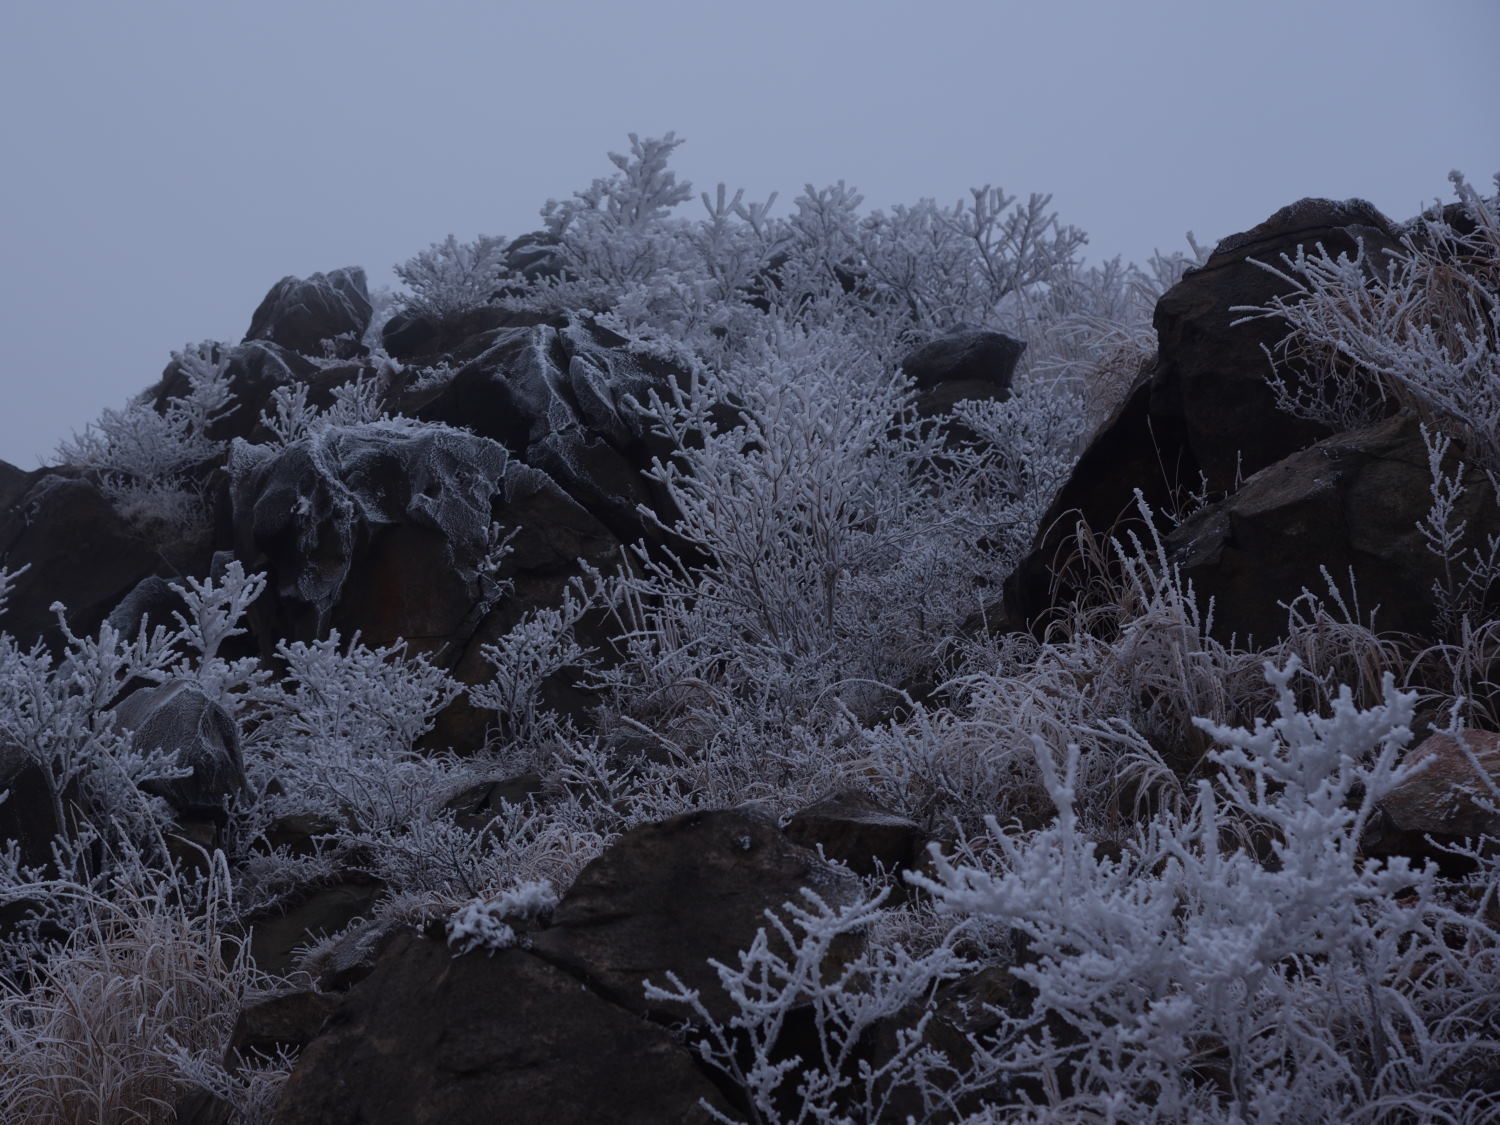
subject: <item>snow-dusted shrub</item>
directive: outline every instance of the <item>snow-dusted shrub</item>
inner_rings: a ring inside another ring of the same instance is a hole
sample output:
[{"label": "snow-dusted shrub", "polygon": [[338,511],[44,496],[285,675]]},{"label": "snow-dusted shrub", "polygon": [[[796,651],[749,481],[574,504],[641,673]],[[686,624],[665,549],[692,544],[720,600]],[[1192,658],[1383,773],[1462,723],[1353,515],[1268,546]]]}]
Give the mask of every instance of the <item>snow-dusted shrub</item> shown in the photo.
[{"label": "snow-dusted shrub", "polygon": [[[720,374],[700,369],[691,386],[666,400],[654,396],[649,409],[676,452],[651,470],[682,515],[670,528],[673,539],[701,564],[639,552],[635,567],[612,587],[617,606],[632,611],[621,643],[630,658],[610,673],[617,685],[633,674],[638,691],[671,694],[673,686],[695,682],[753,691],[772,712],[804,709],[836,684],[854,679],[899,680],[922,659],[934,633],[959,612],[925,570],[940,564],[922,533],[935,531],[942,518],[926,519],[934,504],[918,490],[919,439],[899,424],[906,391],[901,379],[860,368],[857,357],[836,339],[787,340],[757,363]],[[710,412],[726,399],[737,405],[737,423],[719,425]]]},{"label": "snow-dusted shrub", "polygon": [[[1011,836],[991,823],[993,853],[986,865],[957,865],[935,855],[937,877],[910,876],[956,915],[1001,919],[1026,938],[1026,952],[1009,971],[1035,991],[1031,1013],[1005,1016],[987,1051],[996,1070],[1026,1083],[1053,1115],[1138,1121],[1431,1118],[1480,1120],[1493,1098],[1469,1086],[1500,1050],[1486,1005],[1500,981],[1496,936],[1479,921],[1443,904],[1432,870],[1362,859],[1357,843],[1378,799],[1411,772],[1396,761],[1409,736],[1415,698],[1386,682],[1384,702],[1363,711],[1343,691],[1327,716],[1298,711],[1291,686],[1298,665],[1264,669],[1276,697],[1276,718],[1247,729],[1204,724],[1220,747],[1211,753],[1220,768],[1213,781],[1201,780],[1189,816],[1157,815],[1117,857],[1103,856],[1082,829],[1076,810],[1077,749],[1060,761],[1039,739],[1036,758],[1059,814],[1053,825],[1028,836]],[[1236,820],[1266,828],[1269,856],[1225,846],[1224,828]]]},{"label": "snow-dusted shrub", "polygon": [[409,291],[402,302],[403,309],[417,314],[444,317],[461,313],[488,304],[499,289],[505,270],[506,239],[483,235],[470,242],[460,243],[451,233],[444,241],[436,243],[393,269]]},{"label": "snow-dusted shrub", "polygon": [[1258,263],[1288,285],[1288,291],[1264,306],[1235,309],[1251,318],[1273,317],[1285,321],[1290,330],[1280,349],[1287,354],[1311,358],[1307,378],[1294,388],[1275,380],[1283,408],[1344,429],[1378,416],[1388,395],[1460,428],[1483,465],[1500,470],[1500,223],[1500,195],[1485,198],[1456,172],[1451,178],[1464,217],[1454,226],[1437,209],[1411,223],[1400,237],[1400,248],[1375,259],[1361,243],[1355,254],[1330,255],[1322,246],[1282,256],[1281,264]]},{"label": "snow-dusted shrub", "polygon": [[209,437],[208,428],[232,407],[234,399],[228,373],[229,349],[211,341],[173,352],[173,359],[189,385],[186,394],[168,399],[160,412],[151,405],[150,392],[141,394],[120,411],[106,410],[99,420],[57,448],[59,462],[83,467],[94,472],[105,495],[125,518],[148,533],[176,540],[201,530],[208,519],[202,470],[224,452],[224,443]]},{"label": "snow-dusted shrub", "polygon": [[500,738],[531,745],[543,734],[547,716],[540,693],[545,681],[567,669],[580,669],[589,660],[588,654],[576,640],[575,629],[590,605],[573,591],[566,591],[560,606],[531,609],[502,637],[480,648],[491,669],[490,679],[467,689],[471,704],[496,712]]}]

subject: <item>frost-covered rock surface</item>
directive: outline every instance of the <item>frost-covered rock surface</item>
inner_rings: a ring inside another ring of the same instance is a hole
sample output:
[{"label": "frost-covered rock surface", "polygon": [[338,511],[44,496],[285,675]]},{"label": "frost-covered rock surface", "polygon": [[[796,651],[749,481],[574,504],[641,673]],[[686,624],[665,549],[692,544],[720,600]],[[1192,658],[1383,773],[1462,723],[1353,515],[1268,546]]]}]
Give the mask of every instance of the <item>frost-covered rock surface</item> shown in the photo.
[{"label": "frost-covered rock surface", "polygon": [[1459,178],[1452,206],[1396,225],[1365,204],[1305,200],[1204,252],[1089,267],[1047,198],[979,188],[958,202],[871,211],[847,184],[807,189],[784,212],[720,188],[691,219],[667,138],[633,138],[608,177],[547,208],[535,234],[437,242],[397,269],[407,291],[371,299],[358,269],[281,280],[255,312],[246,340],[185,346],[151,389],[65,444],[55,467],[0,475],[0,1120],[257,1122],[420,1121],[1051,1122],[1490,1121],[1500,1106],[1500,882],[1493,732],[1500,729],[1500,394],[1500,207]]}]

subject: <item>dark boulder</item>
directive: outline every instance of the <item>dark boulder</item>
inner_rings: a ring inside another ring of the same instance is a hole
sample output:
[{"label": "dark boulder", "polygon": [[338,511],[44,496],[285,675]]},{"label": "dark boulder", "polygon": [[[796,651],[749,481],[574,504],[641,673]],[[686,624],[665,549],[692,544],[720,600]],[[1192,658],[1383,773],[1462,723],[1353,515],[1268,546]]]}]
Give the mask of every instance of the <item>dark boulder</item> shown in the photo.
[{"label": "dark boulder", "polygon": [[706,1009],[717,1018],[726,1019],[736,1011],[707,960],[736,964],[736,953],[749,948],[758,930],[768,925],[765,913],[789,902],[803,903],[802,888],[811,889],[832,906],[845,905],[859,893],[857,880],[787,840],[769,817],[748,808],[686,814],[632,829],[583,870],[553,913],[552,925],[533,936],[533,948],[550,961],[584,977],[614,1002],[639,1013],[668,1019],[689,1018],[689,1011],[644,997],[645,980],[667,988],[667,972],[674,972],[687,986],[699,989]]},{"label": "dark boulder", "polygon": [[340,1004],[339,995],[306,989],[299,989],[258,998],[241,1010],[232,1031],[225,1062],[233,1070],[244,1064],[273,1059],[280,1053],[299,1051],[315,1038]]},{"label": "dark boulder", "polygon": [[[1160,357],[1153,381],[1153,423],[1157,429],[1178,427],[1194,467],[1205,475],[1210,491],[1226,491],[1238,481],[1327,435],[1327,427],[1280,412],[1268,379],[1270,368],[1265,349],[1274,348],[1288,329],[1275,318],[1234,323],[1246,315],[1233,309],[1264,304],[1288,291],[1285,282],[1255,262],[1285,269],[1281,256],[1320,246],[1332,254],[1354,254],[1362,245],[1372,263],[1381,263],[1384,251],[1399,249],[1396,235],[1389,221],[1366,202],[1305,199],[1280,210],[1256,228],[1223,240],[1202,268],[1191,271],[1159,300],[1154,317]],[[1295,384],[1301,371],[1298,361],[1285,364],[1282,376]]]},{"label": "dark boulder", "polygon": [[1015,369],[1026,347],[1025,342],[993,331],[963,328],[940,336],[913,350],[902,359],[901,366],[916,388],[918,413],[926,418],[948,412],[957,402],[965,400],[986,400],[1001,401],[1008,398]]},{"label": "dark boulder", "polygon": [[[257,606],[257,631],[269,645],[282,636],[308,640],[334,627],[347,636],[359,630],[369,644],[388,644],[405,637],[419,650],[446,652],[453,660],[484,614],[490,579],[544,574],[572,576],[577,558],[601,558],[617,546],[607,532],[542,473],[514,461],[498,443],[460,430],[405,421],[326,429],[277,451],[238,446],[242,459],[234,467],[232,496],[238,556],[252,568],[268,570],[272,596]],[[499,575],[484,573],[492,551],[491,526],[496,522],[519,531]]]},{"label": "dark boulder", "polygon": [[[1433,587],[1444,580],[1444,567],[1416,526],[1430,512],[1432,483],[1426,447],[1416,420],[1403,415],[1323,441],[1256,474],[1231,496],[1188,519],[1166,538],[1167,549],[1203,605],[1214,599],[1214,630],[1221,638],[1254,636],[1257,644],[1268,644],[1285,635],[1288,615],[1283,607],[1308,588],[1321,596],[1327,590],[1319,569],[1324,567],[1348,599],[1351,575],[1359,605],[1367,612],[1379,606],[1375,626],[1431,638],[1438,629]],[[1455,522],[1467,522],[1464,546],[1479,547],[1487,534],[1500,534],[1500,510],[1485,473],[1471,466],[1464,476],[1465,492],[1455,512]]]},{"label": "dark boulder", "polygon": [[821,848],[824,856],[846,864],[859,875],[872,876],[883,871],[889,873],[913,867],[921,858],[927,837],[915,822],[893,813],[858,792],[834,794],[796,812],[786,826],[785,834],[792,842],[811,849]]},{"label": "dark boulder", "polygon": [[43,867],[52,861],[52,843],[64,829],[59,813],[61,806],[51,773],[15,745],[0,742],[0,848],[12,843],[17,846],[21,863],[29,867]]},{"label": "dark boulder", "polygon": [[635,405],[653,390],[665,394],[673,384],[685,384],[687,373],[662,360],[633,353],[622,338],[595,325],[576,323],[560,328],[549,324],[498,330],[467,342],[464,351],[472,354],[442,388],[404,401],[402,409],[418,417],[468,429],[503,444],[515,457],[551,476],[566,492],[625,542],[650,534],[653,526],[639,514],[642,505],[670,519],[670,503],[643,474],[653,457],[666,454]]},{"label": "dark boulder", "polygon": [[[1100,534],[1137,527],[1136,490],[1155,512],[1176,511],[1195,493],[1228,494],[1245,478],[1330,435],[1328,427],[1279,411],[1268,379],[1271,369],[1266,352],[1286,335],[1285,323],[1271,318],[1235,324],[1246,315],[1232,308],[1263,305],[1289,291],[1286,282],[1254,263],[1283,267],[1281,255],[1321,245],[1331,253],[1354,253],[1361,244],[1375,266],[1398,244],[1391,223],[1366,202],[1305,199],[1280,210],[1253,229],[1222,241],[1202,268],[1191,270],[1159,300],[1154,318],[1159,350],[1156,364],[1096,434],[1042,520],[1033,548],[1006,583],[1006,614],[1011,620],[1035,625],[1052,606],[1069,602],[1077,589],[1068,581],[1053,581],[1066,569],[1077,521]],[[1299,361],[1284,364],[1281,375],[1295,387],[1302,369]]]},{"label": "dark boulder", "polygon": [[669,1032],[607,1002],[570,974],[520,949],[454,955],[446,945],[405,930],[384,952],[373,974],[349,993],[322,1033],[308,1045],[283,1090],[272,1118],[274,1125],[430,1125],[469,1121],[504,1121],[522,1125],[592,1125],[606,1121],[623,1125],[706,1122],[716,1119],[699,1102],[728,1113],[723,1097]]},{"label": "dark boulder", "polygon": [[474,357],[472,342],[499,330],[532,327],[542,323],[561,328],[567,321],[551,314],[510,310],[497,305],[487,305],[443,316],[412,310],[403,310],[392,316],[382,328],[382,345],[390,356],[418,369],[443,364],[450,366]]},{"label": "dark boulder", "polygon": [[107,623],[126,639],[133,639],[144,630],[148,635],[156,628],[174,629],[176,624],[174,615],[185,611],[185,605],[176,585],[158,575],[150,575],[138,582],[115,606],[107,616]]},{"label": "dark boulder", "polygon": [[316,357],[325,356],[325,342],[329,342],[336,357],[348,359],[360,352],[362,338],[373,314],[364,272],[361,268],[346,268],[313,275],[304,279],[288,276],[272,287],[255,311],[244,341],[266,340],[294,352]]},{"label": "dark boulder", "polygon": [[51,604],[62,602],[70,628],[79,635],[92,635],[115,607],[142,579],[166,567],[155,546],[140,537],[94,484],[62,471],[49,469],[32,474],[25,489],[10,488],[18,495],[0,515],[0,566],[13,572],[28,568],[13,581],[7,604],[0,614],[0,630],[11,634],[23,648],[40,639],[57,651],[64,640]]},{"label": "dark boulder", "polygon": [[192,770],[190,777],[143,782],[142,788],[167,800],[179,815],[221,819],[234,796],[246,788],[238,725],[223,707],[212,700],[193,681],[177,680],[133,691],[113,708],[118,729],[131,735],[133,747],[142,754],[158,750],[168,755],[174,767]]},{"label": "dark boulder", "polygon": [[379,880],[359,875],[351,875],[340,881],[303,886],[289,893],[275,904],[258,911],[244,921],[250,932],[250,954],[258,968],[277,975],[289,976],[299,967],[305,947],[339,933],[369,914],[385,889]]}]

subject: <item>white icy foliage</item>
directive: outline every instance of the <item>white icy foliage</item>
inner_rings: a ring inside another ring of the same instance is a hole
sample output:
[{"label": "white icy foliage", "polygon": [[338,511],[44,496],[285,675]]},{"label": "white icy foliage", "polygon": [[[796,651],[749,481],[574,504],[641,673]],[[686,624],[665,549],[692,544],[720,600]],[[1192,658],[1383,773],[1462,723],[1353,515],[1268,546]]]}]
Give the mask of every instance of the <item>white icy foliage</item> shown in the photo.
[{"label": "white icy foliage", "polygon": [[106,410],[96,422],[57,448],[60,463],[93,469],[106,496],[127,520],[177,537],[198,530],[208,520],[203,492],[190,473],[222,454],[225,444],[209,436],[208,427],[232,408],[234,400],[228,373],[230,348],[208,341],[173,352],[173,359],[188,384],[187,393],[168,399],[160,412],[151,405],[151,391],[136,397],[122,411]]},{"label": "white icy foliage", "polygon": [[498,237],[480,236],[472,242],[460,243],[451,233],[444,241],[436,243],[395,268],[395,272],[409,290],[402,304],[406,310],[419,314],[444,317],[487,304],[495,294],[504,272],[508,240]]},{"label": "white icy foliage", "polygon": [[1412,223],[1401,235],[1399,249],[1376,258],[1361,242],[1354,254],[1331,255],[1321,246],[1281,256],[1280,264],[1258,263],[1287,285],[1287,291],[1263,306],[1236,308],[1246,319],[1277,318],[1288,324],[1288,335],[1279,348],[1282,355],[1311,357],[1306,378],[1295,388],[1273,375],[1281,405],[1293,413],[1344,427],[1379,416],[1389,395],[1461,427],[1485,467],[1500,471],[1500,245],[1500,174],[1496,178],[1497,194],[1486,198],[1456,173],[1449,176],[1462,209],[1475,229],[1466,233],[1452,227],[1437,209]]},{"label": "white icy foliage", "polygon": [[[1361,710],[1344,689],[1327,716],[1300,712],[1290,686],[1297,661],[1265,672],[1277,696],[1276,718],[1247,729],[1204,724],[1219,744],[1215,781],[1201,780],[1191,817],[1156,817],[1117,859],[1103,856],[1080,827],[1075,810],[1076,748],[1060,767],[1040,742],[1036,756],[1059,814],[1051,828],[1020,838],[991,825],[992,858],[982,866],[956,864],[935,853],[935,877],[908,876],[956,914],[1000,920],[1024,936],[1027,953],[1010,971],[1036,991],[1035,1012],[1007,1022],[990,1050],[997,1072],[1038,1079],[1050,1093],[1066,1071],[1073,1094],[1049,1093],[1051,1112],[1142,1121],[1348,1119],[1349,1112],[1468,1115],[1475,1107],[1429,1089],[1435,1077],[1478,1062],[1498,1045],[1481,1037],[1478,998],[1500,984],[1495,945],[1479,923],[1442,905],[1431,869],[1413,869],[1405,860],[1367,861],[1358,854],[1358,839],[1379,798],[1412,772],[1396,762],[1409,737],[1415,697],[1386,683],[1384,703]],[[1223,845],[1231,820],[1266,842],[1264,855]]]},{"label": "white icy foliage", "polygon": [[467,903],[448,919],[446,926],[447,941],[457,949],[456,956],[481,947],[491,952],[511,947],[519,941],[515,932],[507,921],[534,921],[549,915],[559,902],[559,896],[551,884],[543,881],[527,881],[493,899],[475,900]]}]

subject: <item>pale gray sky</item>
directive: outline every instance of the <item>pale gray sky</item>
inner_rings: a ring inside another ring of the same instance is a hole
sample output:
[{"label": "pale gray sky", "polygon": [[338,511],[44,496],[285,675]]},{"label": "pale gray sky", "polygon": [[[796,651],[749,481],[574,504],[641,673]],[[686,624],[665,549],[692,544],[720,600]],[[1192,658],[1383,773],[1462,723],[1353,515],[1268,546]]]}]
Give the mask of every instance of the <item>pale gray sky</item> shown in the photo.
[{"label": "pale gray sky", "polygon": [[1177,248],[1188,229],[1207,241],[1245,228],[1301,195],[1364,196],[1398,219],[1447,194],[1450,168],[1484,184],[1500,167],[1500,0],[1027,0],[818,0],[567,2],[332,0],[5,0],[0,15],[0,457],[30,469],[72,431],[155,380],[172,349],[205,338],[239,339],[260,297],[281,276],[363,264],[376,284],[391,281],[390,266],[447,235],[517,234],[536,226],[539,207],[610,171],[604,153],[626,148],[628,132],[686,137],[674,167],[702,190],[722,180],[756,198],[779,189],[781,213],[805,183],[849,182],[875,207],[931,196],[947,201],[986,181],[1016,192],[1051,191],[1063,219],[1090,232],[1092,255],[1142,258],[1154,247]]}]

